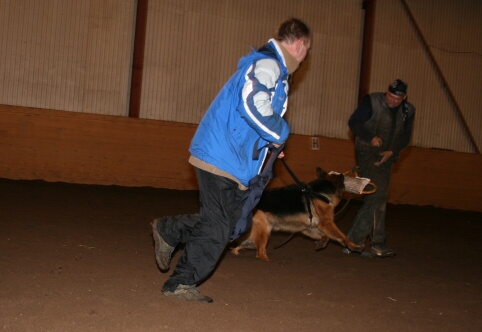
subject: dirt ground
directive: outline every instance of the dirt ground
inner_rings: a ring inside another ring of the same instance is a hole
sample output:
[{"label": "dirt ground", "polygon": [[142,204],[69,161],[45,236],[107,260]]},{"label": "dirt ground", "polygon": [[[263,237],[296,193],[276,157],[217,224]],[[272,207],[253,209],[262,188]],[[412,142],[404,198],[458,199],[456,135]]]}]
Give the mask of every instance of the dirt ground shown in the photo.
[{"label": "dirt ground", "polygon": [[[215,299],[213,304],[193,303],[162,296],[161,287],[169,274],[162,274],[156,267],[149,223],[156,216],[197,212],[197,192],[142,188],[78,185],[37,181],[16,181],[0,179],[0,329],[9,331],[349,331],[482,331],[482,267],[481,252],[477,244],[482,234],[482,214],[426,207],[389,205],[387,212],[389,243],[398,253],[394,258],[378,259],[342,254],[338,244],[330,243],[326,249],[316,252],[312,240],[297,236],[280,249],[272,248],[287,239],[287,234],[274,234],[268,246],[271,263],[256,260],[253,251],[244,251],[239,257],[226,252],[213,276],[198,288]],[[361,203],[353,199],[337,221],[341,229],[346,232]]]}]

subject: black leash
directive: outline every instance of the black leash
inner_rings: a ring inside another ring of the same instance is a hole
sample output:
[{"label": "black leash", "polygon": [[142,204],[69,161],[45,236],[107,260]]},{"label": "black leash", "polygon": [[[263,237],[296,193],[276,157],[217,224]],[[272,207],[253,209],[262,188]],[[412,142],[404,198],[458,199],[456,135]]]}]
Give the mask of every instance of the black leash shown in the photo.
[{"label": "black leash", "polygon": [[305,203],[310,219],[310,225],[312,224],[312,220],[313,216],[311,208],[311,198],[314,198],[319,199],[323,201],[328,204],[330,203],[329,199],[326,197],[317,193],[313,192],[310,187],[306,184],[300,181],[287,165],[283,157],[281,160],[283,164],[297,184],[301,189],[302,192],[305,196]]},{"label": "black leash", "polygon": [[[301,189],[303,193],[309,197],[311,197],[319,199],[323,201],[328,204],[330,203],[329,199],[325,196],[312,191],[310,187],[304,183],[300,181],[288,166],[285,161],[283,157],[281,160],[283,164],[296,183]],[[311,215],[311,210],[310,213],[310,221],[312,216]]]},{"label": "black leash", "polygon": [[358,173],[358,171],[361,167],[364,164],[376,153],[382,148],[380,147],[379,147],[376,149],[367,156],[367,158],[358,165],[355,165],[352,170],[353,173]]}]

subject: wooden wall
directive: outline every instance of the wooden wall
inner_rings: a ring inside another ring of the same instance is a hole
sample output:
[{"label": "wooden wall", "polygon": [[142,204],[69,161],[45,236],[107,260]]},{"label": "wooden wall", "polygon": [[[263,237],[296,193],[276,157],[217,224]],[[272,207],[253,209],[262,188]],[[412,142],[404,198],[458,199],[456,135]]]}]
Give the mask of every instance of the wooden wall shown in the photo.
[{"label": "wooden wall", "polygon": [[[225,81],[234,73],[240,57],[267,41],[281,21],[290,16],[299,17],[308,23],[314,35],[310,54],[292,79],[287,117],[293,133],[347,139],[347,120],[357,105],[359,83],[365,87],[363,93],[383,91],[394,78],[401,78],[409,84],[409,99],[417,108],[412,144],[422,148],[438,148],[470,153],[475,151],[460,115],[464,118],[478,146],[482,147],[482,95],[480,91],[482,72],[482,0],[408,0],[404,1],[328,0],[245,0],[241,1],[221,0],[74,0],[0,0],[0,104],[94,114],[128,116],[130,101],[139,106],[139,118],[197,124]],[[373,36],[362,42],[365,19],[373,28]],[[452,91],[460,108],[459,113],[450,99],[448,91]],[[425,39],[437,65],[432,61],[420,38]],[[366,20],[366,8],[375,8],[374,15]],[[371,55],[366,63],[361,64],[361,53]],[[136,74],[143,73],[132,81],[133,69]],[[436,71],[440,67],[445,83]],[[131,96],[131,83],[137,92]],[[417,33],[416,25],[420,27],[421,35]],[[413,22],[407,9],[413,13]]]},{"label": "wooden wall", "polygon": [[[187,150],[196,125],[154,120],[126,118],[114,116],[78,113],[0,105],[0,177],[10,179],[39,179],[51,182],[129,186],[146,186],[184,190],[197,189],[195,176],[192,168],[187,161],[189,154]],[[402,155],[402,159],[394,173],[389,201],[396,204],[429,205],[446,208],[474,211],[482,211],[482,181],[479,173],[482,168],[482,155],[429,149],[409,148]],[[309,181],[315,177],[315,169],[318,165],[328,171],[346,172],[355,165],[352,141],[320,137],[320,150],[310,150],[311,137],[293,134],[286,147],[286,162],[302,181]],[[280,162],[276,164],[276,177],[269,185],[275,187],[294,183]]]}]

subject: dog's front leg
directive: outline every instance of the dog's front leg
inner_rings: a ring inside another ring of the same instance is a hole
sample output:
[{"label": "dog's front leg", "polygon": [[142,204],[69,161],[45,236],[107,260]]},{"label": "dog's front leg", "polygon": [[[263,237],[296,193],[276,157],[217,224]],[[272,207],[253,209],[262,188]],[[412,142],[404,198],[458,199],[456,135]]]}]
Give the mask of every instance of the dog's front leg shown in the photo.
[{"label": "dog's front leg", "polygon": [[[330,238],[349,248],[351,250],[357,250],[364,249],[364,245],[357,245],[350,240],[337,226],[334,221],[334,212],[332,207],[323,203],[315,204],[315,210],[319,218],[319,223],[318,227],[321,232],[325,234]],[[321,205],[324,204],[324,206]]]}]

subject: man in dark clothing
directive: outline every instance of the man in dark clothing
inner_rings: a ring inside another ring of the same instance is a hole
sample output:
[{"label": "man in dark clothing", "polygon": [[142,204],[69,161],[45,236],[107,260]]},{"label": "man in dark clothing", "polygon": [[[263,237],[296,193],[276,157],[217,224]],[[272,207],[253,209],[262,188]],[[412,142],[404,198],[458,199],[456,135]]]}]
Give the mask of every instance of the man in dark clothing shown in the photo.
[{"label": "man in dark clothing", "polygon": [[[398,78],[391,83],[385,93],[373,93],[365,96],[362,102],[349,118],[348,125],[355,135],[355,153],[357,164],[359,168],[359,176],[369,178],[377,187],[376,192],[365,196],[363,204],[347,235],[356,244],[364,244],[368,235],[371,235],[371,252],[365,251],[356,252],[367,257],[391,257],[396,253],[386,246],[385,218],[387,197],[389,192],[392,164],[398,160],[400,152],[409,144],[411,138],[415,111],[415,107],[407,101],[407,84]],[[345,248],[341,251],[348,254],[354,252]]]}]

